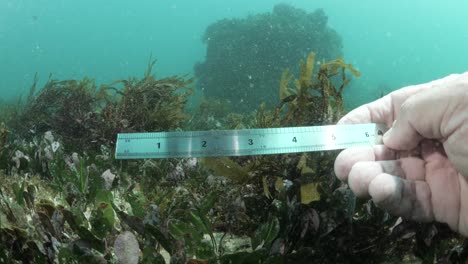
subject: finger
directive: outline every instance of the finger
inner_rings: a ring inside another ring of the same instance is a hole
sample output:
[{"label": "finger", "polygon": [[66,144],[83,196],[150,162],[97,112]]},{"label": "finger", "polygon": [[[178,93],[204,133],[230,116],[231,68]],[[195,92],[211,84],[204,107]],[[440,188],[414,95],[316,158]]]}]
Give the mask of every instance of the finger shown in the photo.
[{"label": "finger", "polygon": [[425,168],[426,162],[420,158],[416,157],[406,157],[395,160],[377,161],[376,163],[382,168],[382,172],[396,176],[404,179],[417,181],[416,180],[422,181],[425,180],[426,170]]},{"label": "finger", "polygon": [[388,160],[392,160],[396,158],[396,153],[392,150],[388,148],[383,145],[374,145],[376,146],[359,147],[355,147],[346,149],[339,153],[335,161],[334,166],[335,173],[338,178],[346,183],[348,180],[348,176],[352,168],[357,162],[364,161]]},{"label": "finger", "polygon": [[[466,87],[460,87],[458,84],[460,80],[453,82],[452,79],[458,76],[450,76],[450,78],[446,78],[444,82],[439,81],[432,84],[430,89],[424,89],[407,99],[399,108],[399,112],[394,115],[396,120],[391,129],[386,132],[383,139],[386,146],[400,150],[404,150],[414,148],[423,138],[438,139],[446,138],[463,123],[464,118],[457,118],[458,112],[465,112],[460,109],[460,106],[466,107],[466,103],[462,100],[466,97]],[[457,77],[468,79],[464,74]]]},{"label": "finger", "polygon": [[434,218],[431,201],[431,191],[428,184],[423,181],[418,181],[406,180],[383,172],[374,178],[369,185],[369,194],[376,205],[393,215],[397,215],[409,220],[425,222],[434,220]]},{"label": "finger", "polygon": [[392,148],[400,150],[404,150],[413,148],[417,146],[421,140],[425,137],[433,138],[434,133],[441,134],[435,131],[439,129],[443,114],[446,110],[436,111],[432,111],[440,97],[434,97],[434,90],[425,90],[405,101],[400,110],[399,115],[392,127],[384,134],[383,140],[386,145]]},{"label": "finger", "polygon": [[395,160],[375,161],[364,161],[358,162],[352,167],[348,177],[348,184],[353,193],[359,197],[366,198],[370,198],[369,189],[370,183],[380,174],[384,173],[410,180],[425,180],[425,167],[424,169],[425,162],[419,158],[409,157]]},{"label": "finger", "polygon": [[454,74],[428,83],[404,87],[389,94],[377,100],[359,107],[350,112],[338,121],[338,124],[371,123],[369,122],[378,123],[384,123],[390,128],[399,113],[401,105],[411,96],[420,92],[421,91],[434,86],[438,86],[442,84],[455,79],[459,77],[459,74]]},{"label": "finger", "polygon": [[368,123],[383,123],[390,127],[393,123],[395,119],[395,115],[396,109],[398,109],[405,99],[427,87],[427,85],[415,85],[402,88],[387,95],[377,100],[367,104],[361,106],[348,113],[344,117],[339,120],[338,124]]},{"label": "finger", "polygon": [[451,227],[456,229],[458,225],[460,210],[463,203],[462,193],[461,190],[466,182],[459,173],[447,157],[443,147],[441,143],[433,140],[423,140],[421,143],[421,154],[426,162],[425,166],[427,171],[430,172],[426,177],[426,181],[431,187],[432,197],[432,201],[434,216],[437,221],[448,223]]},{"label": "finger", "polygon": [[442,165],[437,163],[442,160],[446,160],[447,155],[444,148],[444,145],[439,141],[437,140],[426,139],[422,140],[420,145],[421,153],[421,157],[429,163],[436,164],[440,167]]}]

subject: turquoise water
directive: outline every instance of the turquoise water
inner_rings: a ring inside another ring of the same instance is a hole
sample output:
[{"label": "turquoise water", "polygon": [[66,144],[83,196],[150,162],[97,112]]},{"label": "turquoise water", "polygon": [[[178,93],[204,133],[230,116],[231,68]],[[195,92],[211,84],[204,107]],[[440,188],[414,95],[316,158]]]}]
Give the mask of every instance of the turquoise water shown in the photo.
[{"label": "turquoise water", "polygon": [[246,0],[178,0],[98,1],[84,0],[76,1],[54,0],[0,0],[0,90],[2,99],[13,98],[28,91],[35,72],[39,75],[43,83],[51,72],[56,79],[80,78],[84,76],[94,77],[100,84],[131,76],[139,76],[143,73],[150,54],[158,60],[155,71],[159,77],[177,74],[192,73],[194,64],[204,59],[206,48],[200,39],[208,25],[222,18],[241,18],[251,14],[270,12],[276,3],[284,2],[311,12],[317,8],[323,8],[329,19],[329,25],[342,35],[344,58],[362,72],[362,77],[353,81],[353,86],[345,93],[348,108],[373,99],[382,94],[406,85],[424,82],[450,74],[463,72],[468,69],[468,5],[468,1],[406,0],[380,1],[370,0],[353,1],[335,0],[292,0],[288,1]]}]

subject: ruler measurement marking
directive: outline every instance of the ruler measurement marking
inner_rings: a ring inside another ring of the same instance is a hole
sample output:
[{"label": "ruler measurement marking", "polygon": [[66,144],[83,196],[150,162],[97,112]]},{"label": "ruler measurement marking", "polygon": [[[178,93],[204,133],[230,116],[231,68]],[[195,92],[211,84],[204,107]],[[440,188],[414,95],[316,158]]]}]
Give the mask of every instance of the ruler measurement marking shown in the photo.
[{"label": "ruler measurement marking", "polygon": [[295,127],[237,130],[190,131],[137,133],[118,134],[115,158],[159,158],[182,157],[223,156],[260,155],[312,151],[321,151],[338,149],[352,146],[373,145],[376,137],[383,135],[383,126],[378,124],[361,124],[357,125],[343,125],[337,126],[333,125],[309,127]]}]

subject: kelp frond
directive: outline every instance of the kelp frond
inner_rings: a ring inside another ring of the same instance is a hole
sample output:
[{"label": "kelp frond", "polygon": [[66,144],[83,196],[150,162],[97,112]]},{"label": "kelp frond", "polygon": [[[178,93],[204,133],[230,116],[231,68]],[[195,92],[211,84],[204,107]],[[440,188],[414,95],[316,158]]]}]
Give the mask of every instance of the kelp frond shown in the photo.
[{"label": "kelp frond", "polygon": [[[354,76],[359,77],[360,73],[351,64],[345,63],[342,57],[336,59],[328,62],[323,62],[314,75],[315,53],[310,52],[305,61],[301,59],[299,67],[300,70],[298,78],[294,80],[295,88],[290,88],[289,85],[294,78],[293,74],[289,73],[289,69],[284,70],[280,83],[280,92],[281,106],[287,104],[287,112],[282,121],[283,125],[309,125],[326,122],[334,122],[340,117],[343,112],[343,105],[342,92],[344,88],[350,81],[345,74],[348,69]],[[336,75],[341,75],[341,83],[339,84],[332,80]],[[310,89],[317,91],[320,95],[310,92]]]},{"label": "kelp frond", "polygon": [[205,167],[211,170],[218,176],[223,176],[237,183],[247,183],[251,178],[249,172],[252,168],[248,165],[244,167],[235,162],[228,157],[208,157],[201,159],[201,161]]},{"label": "kelp frond", "polygon": [[294,76],[292,73],[290,73],[288,68],[287,68],[283,71],[282,76],[280,82],[279,96],[281,101],[283,101],[287,98],[295,93],[294,89],[293,89],[288,86],[291,81],[293,80]]},{"label": "kelp frond", "polygon": [[343,57],[340,57],[335,60],[325,63],[320,66],[321,69],[326,70],[327,70],[328,74],[330,77],[338,74],[340,70],[348,70],[356,77],[360,77],[361,73],[357,70],[350,64],[344,62]]},{"label": "kelp frond", "polygon": [[315,61],[315,54],[314,52],[310,52],[305,62],[301,60],[300,67],[300,85],[301,87],[305,87],[309,85],[309,84],[312,79]]},{"label": "kelp frond", "polygon": [[39,80],[37,72],[36,72],[34,76],[33,83],[30,88],[29,93],[27,100],[27,103],[29,103],[33,98],[36,91],[38,80]]},{"label": "kelp frond", "polygon": [[7,137],[9,133],[9,131],[3,122],[1,123],[0,124],[0,154],[1,154],[4,148],[4,146],[6,142]]},{"label": "kelp frond", "polygon": [[144,75],[144,79],[146,79],[150,77],[152,73],[152,69],[155,64],[157,61],[157,59],[152,60],[152,55],[150,55],[149,61],[147,67],[147,68]]}]

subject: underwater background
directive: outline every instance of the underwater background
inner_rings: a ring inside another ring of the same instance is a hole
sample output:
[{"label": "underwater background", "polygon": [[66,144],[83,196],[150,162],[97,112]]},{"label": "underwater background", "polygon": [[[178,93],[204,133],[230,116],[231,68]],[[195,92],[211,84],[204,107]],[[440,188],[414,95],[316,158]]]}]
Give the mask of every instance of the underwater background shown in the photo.
[{"label": "underwater background", "polygon": [[[393,216],[375,206],[372,201],[356,198],[347,185],[336,178],[333,167],[338,151],[325,151],[225,157],[143,159],[117,159],[114,155],[118,133],[268,128],[334,124],[349,110],[404,86],[428,81],[467,70],[468,1],[370,1],[307,0],[298,1],[237,0],[190,1],[186,0],[120,1],[0,0],[0,263],[193,263],[466,263],[468,259],[468,240],[441,223],[420,223]],[[207,140],[191,142],[205,148]],[[247,144],[257,146],[250,138]]]},{"label": "underwater background", "polygon": [[145,62],[151,53],[158,61],[155,68],[159,76],[192,73],[195,63],[205,60],[206,46],[201,40],[206,27],[211,23],[224,18],[241,18],[257,13],[270,12],[275,4],[283,2],[308,11],[323,8],[329,20],[329,26],[337,31],[342,38],[344,58],[361,72],[363,76],[353,82],[353,87],[345,92],[347,105],[351,107],[366,102],[392,90],[406,85],[425,82],[450,74],[467,70],[468,54],[465,49],[468,38],[467,2],[459,0],[439,1],[432,0],[360,1],[318,0],[275,1],[223,0],[201,1],[179,0],[140,1],[134,2],[117,0],[103,1],[17,0],[13,1],[1,0],[0,5],[0,73],[0,89],[3,99],[11,98],[28,91],[35,72],[39,73],[41,83],[45,82],[50,72],[57,79],[79,78],[92,75],[100,84],[135,75],[145,68]]}]

